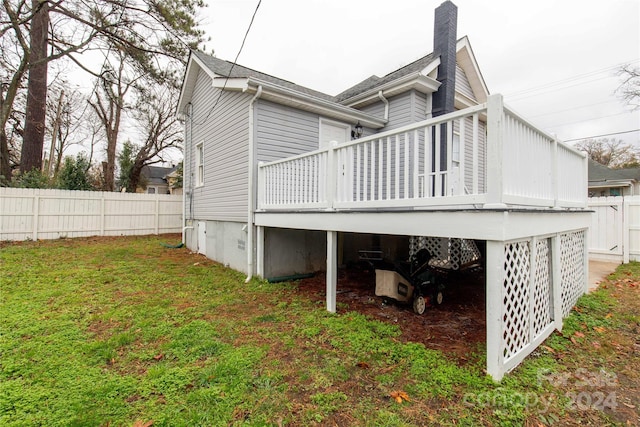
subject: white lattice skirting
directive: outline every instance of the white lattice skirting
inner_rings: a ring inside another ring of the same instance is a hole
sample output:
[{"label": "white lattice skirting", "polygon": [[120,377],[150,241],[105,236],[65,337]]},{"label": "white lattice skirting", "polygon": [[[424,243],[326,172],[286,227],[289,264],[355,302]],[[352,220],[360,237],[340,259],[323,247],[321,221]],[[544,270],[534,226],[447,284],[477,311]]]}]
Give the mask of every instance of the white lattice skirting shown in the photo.
[{"label": "white lattice skirting", "polygon": [[[505,243],[504,248],[504,279],[502,285],[502,330],[500,354],[502,366],[497,369],[499,373],[508,371],[518,364],[557,327],[561,328],[561,322],[555,322],[555,318],[567,316],[578,299],[585,292],[586,268],[585,256],[586,246],[586,230],[581,230],[552,236],[538,237]],[[561,288],[554,293],[554,285]],[[554,246],[558,254],[553,256]],[[554,281],[554,271],[558,277]]]},{"label": "white lattice skirting", "polygon": [[420,249],[426,249],[434,256],[430,263],[432,266],[450,270],[458,270],[481,259],[481,255],[474,241],[469,239],[416,236],[410,236],[409,253],[411,259]]}]

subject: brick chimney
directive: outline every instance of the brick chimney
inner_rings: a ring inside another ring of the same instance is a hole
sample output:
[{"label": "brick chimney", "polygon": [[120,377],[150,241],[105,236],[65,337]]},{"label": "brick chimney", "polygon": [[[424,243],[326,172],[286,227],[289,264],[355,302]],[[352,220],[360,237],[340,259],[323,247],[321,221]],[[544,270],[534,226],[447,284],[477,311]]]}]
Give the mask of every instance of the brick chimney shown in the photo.
[{"label": "brick chimney", "polygon": [[434,55],[440,56],[437,79],[441,84],[437,92],[433,94],[432,114],[434,117],[454,111],[455,93],[456,55],[457,33],[457,6],[448,0],[435,9],[434,28]]}]

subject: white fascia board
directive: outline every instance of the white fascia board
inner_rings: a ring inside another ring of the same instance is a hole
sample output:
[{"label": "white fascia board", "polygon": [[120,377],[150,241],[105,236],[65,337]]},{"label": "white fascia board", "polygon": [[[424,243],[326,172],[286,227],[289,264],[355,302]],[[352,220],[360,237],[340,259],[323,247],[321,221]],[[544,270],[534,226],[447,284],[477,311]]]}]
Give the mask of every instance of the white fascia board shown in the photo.
[{"label": "white fascia board", "polygon": [[633,185],[633,180],[612,180],[608,181],[591,181],[587,184],[589,189],[594,188],[598,188],[619,187],[629,187]]},{"label": "white fascia board", "polygon": [[591,220],[591,212],[587,210],[561,211],[521,210],[454,210],[433,211],[399,211],[295,212],[255,212],[255,222],[258,226],[311,230],[398,235],[411,235],[458,238],[468,238],[482,240],[506,241],[588,228]]},{"label": "white fascia board", "polygon": [[455,107],[459,109],[462,109],[477,105],[479,105],[480,104],[476,101],[470,98],[458,91],[456,91],[455,94]]},{"label": "white fascia board", "polygon": [[233,78],[228,78],[220,76],[215,76],[217,77],[212,78],[212,86],[215,88],[228,90],[235,91],[247,91],[249,87],[249,79],[245,77]]},{"label": "white fascia board", "polygon": [[456,51],[456,59],[459,66],[464,70],[468,80],[476,97],[480,103],[486,102],[486,98],[490,94],[479,67],[467,36],[465,36],[457,42]]},{"label": "white fascia board", "polygon": [[441,62],[440,57],[437,57],[426,67],[421,71],[421,74],[428,76],[434,79],[438,78],[437,77],[437,70]]},{"label": "white fascia board", "polygon": [[266,99],[274,102],[317,113],[324,116],[341,120],[345,122],[354,124],[360,122],[363,126],[378,130],[386,125],[387,121],[352,108],[326,100],[318,98],[268,82],[253,78],[247,78],[247,92],[255,92],[260,85],[263,89],[261,99]]},{"label": "white fascia board", "polygon": [[424,75],[420,72],[415,72],[402,77],[382,85],[373,88],[347,100],[343,101],[343,105],[354,108],[360,108],[369,104],[379,101],[378,93],[382,91],[384,96],[388,98],[413,89],[426,94],[436,92],[441,84],[441,83],[431,77]]},{"label": "white fascia board", "polygon": [[192,96],[200,70],[204,70],[212,80],[217,76],[198,58],[196,54],[191,53],[187,66],[181,89],[181,91],[177,106],[177,112],[179,115],[183,113]]}]

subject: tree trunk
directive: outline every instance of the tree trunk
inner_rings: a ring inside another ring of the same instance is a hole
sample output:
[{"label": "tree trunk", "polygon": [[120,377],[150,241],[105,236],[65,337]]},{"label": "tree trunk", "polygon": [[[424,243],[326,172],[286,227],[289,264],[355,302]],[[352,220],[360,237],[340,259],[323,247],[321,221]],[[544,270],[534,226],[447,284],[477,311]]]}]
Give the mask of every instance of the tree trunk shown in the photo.
[{"label": "tree trunk", "polygon": [[9,154],[7,137],[4,126],[0,130],[0,186],[3,182],[7,182],[11,181],[11,172],[12,174],[9,158]]},{"label": "tree trunk", "polygon": [[47,62],[48,30],[49,17],[47,2],[42,0],[32,0],[32,7],[36,12],[33,18],[30,33],[30,44],[31,50],[27,94],[26,116],[20,166],[21,174],[35,169],[40,170],[42,166],[46,111],[47,79],[48,60]]},{"label": "tree trunk", "polygon": [[140,161],[136,159],[131,170],[129,178],[129,186],[128,184],[127,192],[135,193],[140,182],[141,171],[144,166],[144,161]]},{"label": "tree trunk", "polygon": [[104,169],[104,191],[115,191],[115,169],[116,159],[117,137],[118,131],[110,128],[107,132],[107,147],[106,151],[107,159]]}]

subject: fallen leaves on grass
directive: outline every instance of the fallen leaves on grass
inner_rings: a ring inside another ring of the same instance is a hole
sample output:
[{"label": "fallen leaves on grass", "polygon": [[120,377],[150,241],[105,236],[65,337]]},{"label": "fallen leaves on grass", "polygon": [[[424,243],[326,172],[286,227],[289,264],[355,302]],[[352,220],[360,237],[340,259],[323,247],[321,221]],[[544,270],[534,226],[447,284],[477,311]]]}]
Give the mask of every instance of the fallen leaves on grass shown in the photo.
[{"label": "fallen leaves on grass", "polygon": [[410,401],[410,399],[407,393],[403,391],[393,391],[390,393],[390,397],[394,399],[397,403],[401,403],[404,401]]},{"label": "fallen leaves on grass", "polygon": [[144,421],[136,420],[132,426],[133,427],[149,427],[153,425],[153,420],[145,422]]},{"label": "fallen leaves on grass", "polygon": [[548,346],[544,345],[541,346],[541,347],[551,353],[554,354],[556,353],[554,349]]},{"label": "fallen leaves on grass", "polygon": [[356,364],[357,367],[364,369],[368,369],[370,367],[368,363],[366,362],[361,361]]}]

